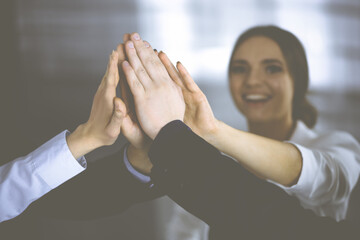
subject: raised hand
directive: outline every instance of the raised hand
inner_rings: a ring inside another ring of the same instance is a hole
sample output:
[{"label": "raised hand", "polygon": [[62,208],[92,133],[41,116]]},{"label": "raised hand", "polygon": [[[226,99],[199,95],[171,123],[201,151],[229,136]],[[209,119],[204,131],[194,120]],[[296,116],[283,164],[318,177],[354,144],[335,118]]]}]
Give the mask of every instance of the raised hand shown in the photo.
[{"label": "raised hand", "polygon": [[[136,116],[134,103],[133,96],[125,79],[125,76],[121,66],[123,62],[127,59],[125,51],[124,44],[119,44],[117,47],[118,57],[118,63],[120,79],[119,83],[121,92],[121,97],[124,102],[126,106],[127,111],[123,121],[121,129],[122,133],[127,139],[131,144],[130,148],[132,149],[134,148],[143,151],[147,152],[148,149],[151,143],[151,141],[148,136],[144,133],[139,124]],[[124,42],[128,41],[131,35],[128,34],[124,34]]]},{"label": "raised hand", "polygon": [[177,64],[177,70],[164,52],[160,52],[159,57],[166,68],[166,69],[173,80],[177,85],[181,87],[184,99],[186,105],[186,109],[184,118],[184,122],[196,133],[205,139],[211,142],[211,138],[218,129],[219,122],[214,116],[211,108],[205,95],[197,85],[183,65],[179,61]]},{"label": "raised hand", "polygon": [[[128,159],[132,165],[134,167],[139,171],[149,175],[152,165],[148,157],[148,151],[150,147],[152,141],[144,132],[139,124],[136,116],[134,103],[133,96],[125,79],[125,76],[121,66],[123,61],[127,60],[124,44],[118,44],[117,50],[119,53],[119,59],[118,64],[119,68],[121,97],[125,104],[127,109],[127,111],[122,123],[121,130],[122,133],[130,143],[130,144],[127,150],[127,155]],[[123,38],[123,42],[126,42],[130,40],[130,34],[125,34]]]},{"label": "raised hand", "polygon": [[71,151],[75,158],[77,158],[99,147],[106,145],[110,145],[114,143],[120,133],[120,129],[127,109],[121,99],[116,97],[116,90],[119,80],[119,76],[117,64],[119,55],[117,51],[113,51],[110,57],[106,72],[98,88],[94,98],[89,119],[86,123],[79,125],[75,131],[67,137],[67,142]]},{"label": "raised hand", "polygon": [[147,42],[143,42],[137,33],[133,33],[130,38],[131,40],[126,42],[125,49],[129,61],[124,61],[122,65],[126,78],[134,98],[136,114],[141,127],[150,138],[154,139],[162,127],[174,120],[183,120],[185,110],[185,106],[181,90],[171,79],[164,66],[156,54]]}]

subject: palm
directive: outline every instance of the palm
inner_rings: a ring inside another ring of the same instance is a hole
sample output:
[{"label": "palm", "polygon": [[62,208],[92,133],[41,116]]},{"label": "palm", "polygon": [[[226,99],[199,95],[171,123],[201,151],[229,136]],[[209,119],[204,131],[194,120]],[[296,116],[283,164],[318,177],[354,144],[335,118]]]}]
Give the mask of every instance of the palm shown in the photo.
[{"label": "palm", "polygon": [[194,132],[203,137],[212,132],[216,130],[218,121],[214,116],[211,108],[209,104],[205,95],[192,79],[190,75],[184,67],[179,61],[177,65],[177,70],[168,58],[165,53],[159,53],[159,57],[166,68],[173,81],[181,88],[186,106],[184,121]]}]

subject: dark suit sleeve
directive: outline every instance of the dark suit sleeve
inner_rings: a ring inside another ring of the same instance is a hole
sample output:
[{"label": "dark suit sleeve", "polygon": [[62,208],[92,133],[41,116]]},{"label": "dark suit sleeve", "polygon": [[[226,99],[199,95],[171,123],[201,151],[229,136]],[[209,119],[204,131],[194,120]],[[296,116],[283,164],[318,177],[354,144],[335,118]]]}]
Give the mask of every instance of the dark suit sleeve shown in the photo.
[{"label": "dark suit sleeve", "polygon": [[222,154],[215,148],[194,133],[182,121],[173,121],[161,129],[150,149],[149,156],[154,166],[151,173],[151,177],[156,187],[167,193],[169,197],[185,209],[209,224],[211,239],[237,239],[241,238],[248,239],[316,239],[308,237],[321,236],[328,236],[332,237],[341,235],[348,226],[337,225],[332,219],[316,217],[311,211],[303,209],[296,198],[289,196],[278,187],[253,175],[232,159]]},{"label": "dark suit sleeve", "polygon": [[225,222],[236,225],[239,224],[240,216],[244,213],[242,208],[246,207],[239,191],[242,187],[242,174],[248,175],[240,166],[231,159],[223,155],[215,148],[194,133],[181,121],[173,121],[165,126],[159,133],[150,149],[149,156],[154,166],[151,173],[152,180],[156,186],[164,191],[176,202],[190,212],[206,222],[211,226],[214,225],[220,226]]},{"label": "dark suit sleeve", "polygon": [[94,163],[89,163],[87,169],[82,173],[53,190],[37,201],[34,202],[27,210],[34,214],[49,217],[71,219],[82,220],[114,215],[122,212],[135,203],[153,199],[161,195],[158,191],[149,188],[149,184],[142,183],[133,176],[126,168],[123,159],[123,149],[115,154],[98,160]]}]

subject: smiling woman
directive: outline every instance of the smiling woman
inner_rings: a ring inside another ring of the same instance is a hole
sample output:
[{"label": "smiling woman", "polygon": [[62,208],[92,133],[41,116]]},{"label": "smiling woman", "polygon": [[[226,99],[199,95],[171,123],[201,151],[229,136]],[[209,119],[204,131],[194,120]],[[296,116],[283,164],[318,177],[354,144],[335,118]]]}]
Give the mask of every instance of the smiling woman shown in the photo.
[{"label": "smiling woman", "polygon": [[[176,64],[181,78],[176,80],[182,86],[184,98],[187,106],[184,121],[192,130],[216,148],[234,159],[247,170],[259,178],[268,181],[260,189],[249,186],[244,187],[252,190],[248,192],[239,185],[238,190],[243,193],[241,200],[246,202],[250,215],[243,214],[243,221],[253,229],[272,228],[271,226],[291,224],[304,217],[306,211],[299,212],[282,222],[280,215],[286,210],[285,205],[292,200],[292,196],[298,199],[303,208],[312,210],[318,216],[327,217],[340,221],[346,219],[350,196],[358,180],[360,169],[360,146],[353,136],[344,132],[335,131],[327,133],[321,133],[311,129],[316,123],[316,110],[306,99],[309,82],[307,59],[302,45],[296,37],[289,32],[274,26],[263,26],[250,29],[241,35],[235,45],[230,59],[229,72],[230,91],[237,107],[247,119],[249,133],[231,127],[215,119],[205,96],[197,86],[181,63]],[[272,190],[274,184],[289,195],[286,201]],[[266,197],[262,199],[251,191],[261,191]],[[167,66],[169,61],[160,53],[160,57]],[[168,67],[171,76],[177,76],[173,69]],[[259,219],[272,224],[261,226]],[[264,209],[274,209],[264,214]],[[248,231],[249,236],[253,236],[254,232]],[[252,182],[245,178],[241,182]],[[230,173],[222,172],[224,177]]]},{"label": "smiling woman", "polygon": [[[309,71],[305,51],[299,40],[291,33],[274,26],[260,26],[248,30],[239,37],[235,45],[230,59],[229,70],[229,81],[231,94],[238,109],[243,113],[247,120],[249,134],[229,127],[222,127],[227,134],[221,139],[222,144],[217,143],[219,149],[233,157],[250,171],[259,177],[273,182],[288,193],[297,197],[304,208],[312,209],[317,215],[332,217],[338,221],[346,218],[347,207],[351,192],[358,178],[360,163],[360,147],[356,140],[347,133],[335,132],[324,134],[318,133],[310,129],[315,125],[317,116],[315,108],[305,99],[309,83]],[[352,158],[343,159],[347,153],[351,153]],[[328,193],[326,189],[334,189]]]},{"label": "smiling woman", "polygon": [[[287,119],[287,124],[298,119],[302,120],[307,126],[311,128],[315,125],[317,117],[316,110],[307,100],[305,96],[309,85],[309,74],[308,65],[305,52],[299,40],[291,33],[275,27],[259,27],[248,30],[240,36],[235,45],[231,58],[231,62],[229,66],[229,76],[232,95],[237,106],[250,121],[252,116],[246,114],[242,109],[243,105],[241,99],[236,98],[236,91],[244,91],[242,97],[252,91],[260,91],[260,93],[265,93],[266,100],[275,97],[271,102],[276,104],[276,111],[272,111],[271,115],[276,118],[273,113],[279,112],[283,114],[283,119]],[[259,120],[263,122],[267,116],[262,116]],[[270,110],[271,106],[266,108]],[[246,103],[246,98],[243,102]],[[285,105],[290,103],[292,105]],[[250,122],[248,121],[250,127]]]}]

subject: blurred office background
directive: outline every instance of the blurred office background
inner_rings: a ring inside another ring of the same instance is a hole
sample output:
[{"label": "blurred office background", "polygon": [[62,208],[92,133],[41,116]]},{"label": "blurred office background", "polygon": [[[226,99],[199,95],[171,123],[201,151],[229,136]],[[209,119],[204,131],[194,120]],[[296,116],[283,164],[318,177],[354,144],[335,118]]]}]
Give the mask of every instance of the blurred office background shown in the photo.
[{"label": "blurred office background", "polygon": [[[324,131],[336,129],[348,131],[360,141],[360,0],[354,0],[197,0],[4,0],[1,4],[1,68],[2,110],[1,114],[2,140],[1,162],[5,162],[28,153],[64,129],[74,130],[77,125],[87,120],[94,94],[106,68],[108,56],[121,40],[124,33],[136,31],[154,47],[167,53],[173,61],[181,60],[206,94],[217,118],[237,128],[246,129],[246,123],[233,104],[228,90],[226,70],[232,47],[238,35],[249,27],[261,24],[274,24],[293,32],[304,43],[310,66],[311,83],[309,97],[319,112],[318,129]],[[46,219],[38,220],[35,224],[42,227],[43,239],[158,239],[188,239],[185,232],[173,235],[174,227],[168,224],[176,206],[169,198],[164,197],[158,200],[134,206],[122,215],[90,221],[78,222]],[[119,150],[125,139],[120,138],[115,145],[98,150],[86,157],[90,162]],[[203,239],[207,228],[189,215],[187,221],[200,225],[199,239]],[[14,222],[24,225],[27,220],[21,217]],[[13,227],[18,232],[31,230]]]}]

